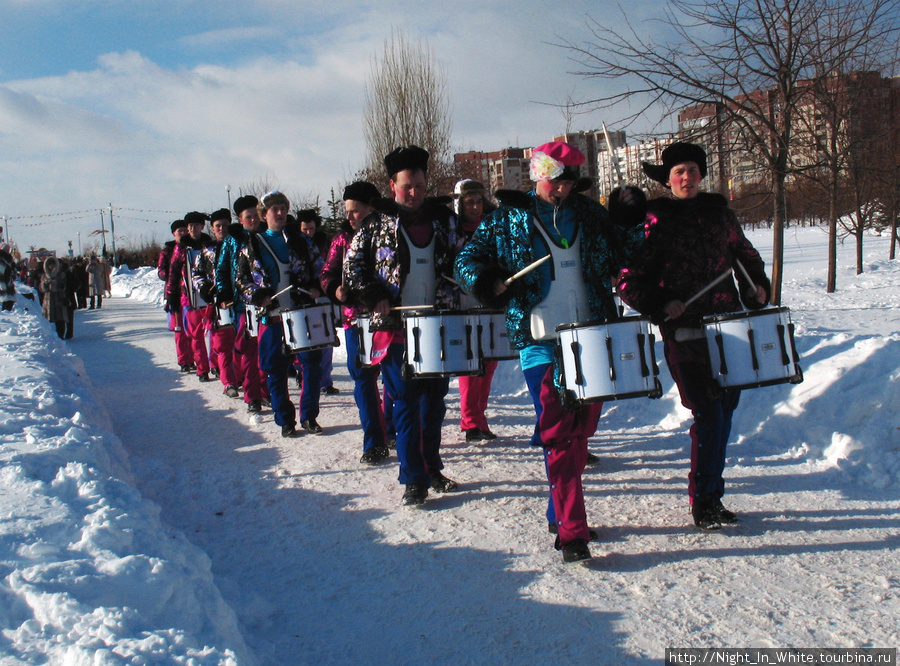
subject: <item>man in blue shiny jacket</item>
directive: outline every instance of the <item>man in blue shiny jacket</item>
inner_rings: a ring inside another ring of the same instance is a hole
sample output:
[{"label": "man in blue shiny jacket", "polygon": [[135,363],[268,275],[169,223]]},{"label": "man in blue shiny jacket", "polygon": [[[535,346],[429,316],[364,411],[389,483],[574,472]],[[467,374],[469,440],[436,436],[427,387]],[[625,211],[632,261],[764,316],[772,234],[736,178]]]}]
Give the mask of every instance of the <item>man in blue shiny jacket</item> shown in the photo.
[{"label": "man in blue shiny jacket", "polygon": [[[534,148],[530,168],[535,187],[531,192],[498,191],[499,208],[485,219],[456,261],[456,277],[462,290],[474,294],[486,307],[506,308],[510,343],[519,350],[521,366],[538,415],[534,444],[543,446],[551,494],[550,528],[558,533],[556,545],[566,562],[584,561],[591,557],[587,544],[592,535],[587,522],[581,479],[587,458],[587,441],[596,428],[603,404],[595,403],[564,410],[560,398],[559,377],[555,367],[556,327],[561,324],[605,320],[616,315],[611,289],[619,271],[642,241],[643,195],[635,188],[614,191],[610,200],[613,216],[600,204],[577,192],[586,185],[577,172],[586,157],[576,148],[563,142],[553,142]],[[507,284],[507,279],[550,254],[551,259]]]}]

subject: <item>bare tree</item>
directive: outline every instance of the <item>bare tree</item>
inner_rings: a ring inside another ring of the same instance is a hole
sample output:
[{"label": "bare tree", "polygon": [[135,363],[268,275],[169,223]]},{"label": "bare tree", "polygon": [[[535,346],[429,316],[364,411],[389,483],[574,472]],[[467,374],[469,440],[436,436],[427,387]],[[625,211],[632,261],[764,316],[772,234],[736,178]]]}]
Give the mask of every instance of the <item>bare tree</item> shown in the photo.
[{"label": "bare tree", "polygon": [[[848,208],[854,211],[852,232],[856,239],[857,274],[863,271],[862,253],[863,233],[876,207],[878,172],[884,165],[883,155],[888,141],[889,94],[879,72],[890,65],[890,60],[896,56],[896,31],[855,21],[857,8],[849,4],[837,7],[813,27],[813,49],[822,49],[816,59],[816,76],[804,83],[798,115],[797,149],[792,157],[793,171],[819,186],[827,201],[827,219],[829,231],[827,280],[826,292],[836,291],[838,219]],[[852,202],[840,200],[842,192],[850,195]]]},{"label": "bare tree", "polygon": [[774,201],[773,232],[772,303],[780,304],[783,273],[784,228],[786,221],[785,185],[802,82],[816,77],[817,59],[838,45],[816,43],[816,27],[837,12],[845,21],[839,43],[844,53],[853,53],[853,44],[865,44],[876,31],[896,31],[896,0],[671,0],[658,23],[666,34],[658,40],[647,36],[645,25],[639,30],[628,24],[624,31],[596,21],[590,23],[594,39],[585,45],[565,44],[584,68],[575,74],[612,82],[614,89],[586,102],[596,108],[616,107],[625,102],[638,104],[630,117],[631,121],[659,107],[669,114],[687,105],[715,104],[731,138],[731,146],[759,159],[769,174]]},{"label": "bare tree", "polygon": [[430,186],[432,190],[443,188],[453,179],[454,168],[451,151],[451,121],[448,88],[444,68],[436,59],[431,49],[421,41],[412,43],[402,31],[396,30],[385,42],[381,59],[373,59],[371,78],[365,89],[364,131],[367,149],[367,163],[362,175],[382,191],[387,191],[387,176],[384,172],[383,157],[398,147],[413,144],[429,151]]}]

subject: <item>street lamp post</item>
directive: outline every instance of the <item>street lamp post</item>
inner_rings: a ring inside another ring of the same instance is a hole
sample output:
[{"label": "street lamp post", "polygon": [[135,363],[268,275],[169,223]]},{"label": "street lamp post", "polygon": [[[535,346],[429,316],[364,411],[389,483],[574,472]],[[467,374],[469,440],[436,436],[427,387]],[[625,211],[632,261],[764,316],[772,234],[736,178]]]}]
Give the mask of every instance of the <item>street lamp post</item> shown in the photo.
[{"label": "street lamp post", "polygon": [[102,243],[101,256],[105,258],[107,253],[106,242],[106,232],[104,224],[104,210],[100,208],[101,224],[101,229]]},{"label": "street lamp post", "polygon": [[228,205],[228,210],[231,211],[232,206],[231,202],[230,193],[231,189],[230,185],[226,185],[226,189]]},{"label": "street lamp post", "polygon": [[116,247],[116,239],[114,227],[113,210],[111,201],[108,209],[110,213],[110,220],[112,243],[113,265],[117,267],[118,263]]}]

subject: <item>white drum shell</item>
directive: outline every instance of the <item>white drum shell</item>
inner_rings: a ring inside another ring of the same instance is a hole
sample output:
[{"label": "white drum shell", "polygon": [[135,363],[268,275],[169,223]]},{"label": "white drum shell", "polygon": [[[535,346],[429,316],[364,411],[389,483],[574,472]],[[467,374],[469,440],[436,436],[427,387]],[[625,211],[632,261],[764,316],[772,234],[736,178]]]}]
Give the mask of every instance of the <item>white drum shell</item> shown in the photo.
[{"label": "white drum shell", "polygon": [[357,363],[358,367],[369,367],[374,365],[371,355],[373,351],[374,335],[374,331],[370,329],[371,321],[370,316],[366,315],[358,315],[356,322],[356,333],[358,337],[358,346]]},{"label": "white drum shell", "polygon": [[705,317],[702,321],[708,349],[712,374],[721,387],[729,389],[754,388],[782,383],[799,383],[802,379],[802,372],[799,366],[793,338],[793,328],[789,309],[784,306],[760,310]]},{"label": "white drum shell", "polygon": [[220,328],[226,326],[234,326],[235,322],[235,312],[233,307],[216,307],[216,316],[215,327]]},{"label": "white drum shell", "polygon": [[300,308],[284,311],[281,314],[284,331],[285,346],[292,351],[307,351],[329,347],[339,346],[334,316],[335,310],[333,305],[329,302],[322,302]]},{"label": "white drum shell", "polygon": [[455,311],[435,311],[426,313],[415,311],[404,315],[406,362],[413,375],[421,377],[443,377],[480,374],[482,370],[481,360],[478,353],[477,324],[474,318],[467,312]]},{"label": "white drum shell", "polygon": [[502,360],[517,359],[520,355],[510,344],[506,320],[506,313],[502,311],[481,310],[477,309],[469,311],[473,319],[473,324],[478,327],[479,352],[484,360]]},{"label": "white drum shell", "polygon": [[248,304],[244,307],[246,308],[245,319],[245,325],[248,337],[258,338],[259,328],[259,314],[258,307]]},{"label": "white drum shell", "polygon": [[571,398],[580,403],[588,403],[636,397],[660,397],[661,393],[654,347],[655,337],[652,333],[650,320],[642,317],[627,317],[613,322],[563,325],[557,328],[558,337],[557,344],[563,386]]}]

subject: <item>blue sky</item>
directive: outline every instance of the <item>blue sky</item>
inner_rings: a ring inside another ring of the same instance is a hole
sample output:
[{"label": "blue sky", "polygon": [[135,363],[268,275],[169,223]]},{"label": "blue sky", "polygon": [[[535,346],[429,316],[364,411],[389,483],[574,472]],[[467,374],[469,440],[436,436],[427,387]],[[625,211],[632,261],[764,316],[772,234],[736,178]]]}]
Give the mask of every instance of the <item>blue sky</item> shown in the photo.
[{"label": "blue sky", "polygon": [[[423,38],[446,69],[453,120],[453,145],[459,151],[536,145],[565,130],[564,114],[549,105],[589,95],[591,84],[568,73],[574,68],[565,51],[550,44],[561,37],[576,42],[589,38],[584,19],[619,10],[587,0],[553,3],[536,0],[484,2],[336,2],[123,0],[0,0],[0,217],[6,217],[11,236],[23,250],[33,245],[64,251],[68,240],[83,251],[100,225],[100,209],[113,205],[119,247],[169,239],[169,223],[189,210],[211,210],[227,205],[226,185],[233,189],[265,181],[296,197],[328,199],[331,187],[339,190],[365,161],[362,125],[365,79],[392,29],[402,29],[411,39]],[[576,120],[572,129],[594,129],[603,121],[615,129],[616,119],[590,114]],[[638,5],[628,6],[634,21]]]}]

